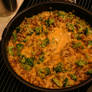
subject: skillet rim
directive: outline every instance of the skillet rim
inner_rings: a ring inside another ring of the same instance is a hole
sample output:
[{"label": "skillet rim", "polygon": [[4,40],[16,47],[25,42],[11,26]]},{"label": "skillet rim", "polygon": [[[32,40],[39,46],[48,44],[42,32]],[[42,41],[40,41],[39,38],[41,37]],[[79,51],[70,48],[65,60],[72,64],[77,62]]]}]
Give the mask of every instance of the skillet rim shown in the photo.
[{"label": "skillet rim", "polygon": [[42,91],[50,92],[54,91],[52,92],[60,91],[65,92],[66,91],[70,91],[81,87],[87,84],[92,81],[92,77],[87,80],[86,80],[79,84],[74,86],[65,88],[57,89],[44,88],[36,86],[26,81],[15,72],[12,68],[9,62],[5,57],[4,52],[4,44],[6,43],[4,43],[6,39],[7,35],[8,30],[9,32],[9,27],[10,27],[13,21],[17,19],[17,17],[21,16],[22,14],[28,11],[32,8],[35,8],[39,6],[39,5],[46,4],[57,4],[55,3],[59,4],[58,3],[60,4],[73,6],[80,9],[80,10],[85,12],[86,13],[87,13],[92,16],[92,13],[85,9],[75,4],[73,4],[66,2],[68,3],[64,2],[60,2],[58,1],[52,2],[48,1],[50,2],[44,2],[34,5],[33,5],[30,7],[25,9],[18,14],[13,17],[6,27],[3,33],[1,43],[1,54],[3,57],[5,64],[8,69],[12,74],[14,77],[27,86],[30,86],[28,87],[32,88]]}]

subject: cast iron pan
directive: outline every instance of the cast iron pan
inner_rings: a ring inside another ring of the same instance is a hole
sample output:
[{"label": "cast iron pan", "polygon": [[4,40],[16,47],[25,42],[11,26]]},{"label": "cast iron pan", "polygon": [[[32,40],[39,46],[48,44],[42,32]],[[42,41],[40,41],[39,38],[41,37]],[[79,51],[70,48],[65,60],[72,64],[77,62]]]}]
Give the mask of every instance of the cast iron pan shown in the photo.
[{"label": "cast iron pan", "polygon": [[82,18],[83,19],[85,19],[91,26],[92,24],[92,13],[91,13],[88,11],[84,9],[83,8],[76,5],[70,3],[58,2],[44,2],[46,3],[41,3],[37,5],[30,7],[24,10],[14,17],[9,23],[5,29],[3,33],[1,44],[1,49],[2,55],[4,59],[6,65],[13,75],[20,81],[31,88],[33,88],[41,91],[52,92],[60,92],[58,91],[62,92],[69,91],[76,89],[85,85],[92,81],[92,77],[85,81],[78,85],[72,87],[60,89],[51,89],[38,87],[34,85],[29,83],[24,80],[14,72],[8,61],[6,48],[7,46],[7,44],[11,36],[13,31],[15,28],[16,27],[23,21],[24,17],[30,17],[43,11],[63,10],[68,12],[69,11],[75,11],[74,13],[78,16]]}]

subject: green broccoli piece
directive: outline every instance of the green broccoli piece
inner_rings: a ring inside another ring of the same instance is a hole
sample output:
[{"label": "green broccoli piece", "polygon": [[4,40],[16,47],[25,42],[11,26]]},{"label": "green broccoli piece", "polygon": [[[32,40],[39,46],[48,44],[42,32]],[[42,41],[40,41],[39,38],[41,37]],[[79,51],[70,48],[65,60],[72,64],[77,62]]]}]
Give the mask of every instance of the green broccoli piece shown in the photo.
[{"label": "green broccoli piece", "polygon": [[25,46],[22,44],[16,44],[17,49],[17,53],[19,57],[20,55],[20,53],[21,49]]},{"label": "green broccoli piece", "polygon": [[57,15],[62,17],[63,19],[65,15],[65,14],[66,13],[62,12],[58,11],[57,14]]},{"label": "green broccoli piece", "polygon": [[44,60],[44,54],[41,54],[39,57],[39,61],[43,62]]},{"label": "green broccoli piece", "polygon": [[81,42],[75,42],[77,43],[73,43],[72,46],[73,48],[78,49],[76,48],[80,48],[84,49],[84,47]]},{"label": "green broccoli piece", "polygon": [[69,86],[68,85],[68,78],[65,78],[64,81],[63,87]]},{"label": "green broccoli piece", "polygon": [[31,69],[30,65],[24,64],[22,64],[23,68],[26,70],[30,70]]},{"label": "green broccoli piece", "polygon": [[20,55],[20,62],[23,64],[25,64],[26,60],[26,57],[24,55]]},{"label": "green broccoli piece", "polygon": [[42,33],[43,27],[42,26],[40,27],[36,27],[35,29],[36,35],[40,35],[41,31]]},{"label": "green broccoli piece", "polygon": [[44,78],[50,74],[51,74],[50,68],[48,67],[44,68],[42,68],[38,70],[38,75],[42,78]]},{"label": "green broccoli piece", "polygon": [[46,67],[45,69],[46,73],[45,74],[46,76],[50,74],[51,74],[50,68]]},{"label": "green broccoli piece", "polygon": [[18,33],[20,31],[20,27],[18,27],[20,26],[16,27],[16,32]]},{"label": "green broccoli piece", "polygon": [[27,35],[32,35],[34,32],[34,30],[30,28],[27,28]]},{"label": "green broccoli piece", "polygon": [[54,19],[52,19],[48,18],[45,22],[47,27],[48,27],[54,23]]},{"label": "green broccoli piece", "polygon": [[52,78],[52,81],[59,87],[63,86],[62,85],[60,81],[56,78]]},{"label": "green broccoli piece", "polygon": [[53,68],[53,69],[56,73],[64,71],[62,69],[62,64],[60,63],[58,63],[56,67]]},{"label": "green broccoli piece", "polygon": [[91,69],[87,71],[88,76],[89,75],[92,75],[92,69]]},{"label": "green broccoli piece", "polygon": [[76,61],[76,65],[81,67],[87,64],[87,62],[81,59]]},{"label": "green broccoli piece", "polygon": [[8,50],[9,54],[13,56],[14,54],[13,49],[15,48],[12,46],[7,48],[9,49]]},{"label": "green broccoli piece", "polygon": [[15,42],[17,40],[17,36],[16,32],[13,32],[13,37]]},{"label": "green broccoli piece", "polygon": [[67,23],[66,26],[67,27],[69,32],[73,31],[72,32],[75,30],[74,29],[74,25],[70,23]]},{"label": "green broccoli piece", "polygon": [[43,48],[47,46],[49,43],[49,39],[47,38],[43,40],[42,39],[41,47],[43,47]]},{"label": "green broccoli piece", "polygon": [[71,79],[74,79],[72,80],[77,81],[77,78],[75,74],[70,74]]},{"label": "green broccoli piece", "polygon": [[20,44],[16,44],[16,47],[21,50],[24,46],[25,45],[18,43]]},{"label": "green broccoli piece", "polygon": [[39,69],[38,72],[38,76],[40,76],[43,80],[45,78],[45,74],[43,69]]},{"label": "green broccoli piece", "polygon": [[26,58],[26,64],[30,65],[32,68],[34,65],[34,57],[30,57],[32,58]]},{"label": "green broccoli piece", "polygon": [[88,43],[88,49],[91,45],[92,47],[92,40],[89,40]]},{"label": "green broccoli piece", "polygon": [[90,28],[86,27],[84,30],[84,34],[87,36],[90,34],[92,34],[92,32]]}]

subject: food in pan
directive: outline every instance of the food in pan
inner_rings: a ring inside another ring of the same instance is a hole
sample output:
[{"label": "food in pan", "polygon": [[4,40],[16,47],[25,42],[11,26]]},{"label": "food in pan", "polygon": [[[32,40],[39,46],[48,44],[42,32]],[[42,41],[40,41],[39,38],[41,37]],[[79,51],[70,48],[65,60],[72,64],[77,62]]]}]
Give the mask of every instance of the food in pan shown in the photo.
[{"label": "food in pan", "polygon": [[19,26],[14,30],[12,35],[8,43],[7,50],[8,59],[11,66],[16,73],[25,80],[30,83],[40,87],[53,89],[70,87],[79,84],[85,80],[87,80],[92,74],[92,29],[91,27],[86,21],[75,15],[71,12],[60,11],[56,10],[57,11],[45,11],[29,18],[25,18]]}]

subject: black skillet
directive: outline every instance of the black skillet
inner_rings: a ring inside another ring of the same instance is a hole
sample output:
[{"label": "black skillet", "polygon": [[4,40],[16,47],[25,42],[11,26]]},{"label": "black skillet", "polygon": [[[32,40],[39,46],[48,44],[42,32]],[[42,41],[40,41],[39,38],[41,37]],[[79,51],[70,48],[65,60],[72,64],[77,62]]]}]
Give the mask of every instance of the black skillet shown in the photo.
[{"label": "black skillet", "polygon": [[13,75],[20,81],[31,88],[33,88],[41,91],[52,92],[63,92],[67,91],[65,92],[70,91],[76,89],[85,85],[92,81],[92,76],[87,80],[83,82],[78,85],[72,87],[59,89],[51,89],[38,87],[34,85],[29,83],[24,80],[14,72],[8,61],[6,48],[7,46],[7,44],[11,36],[14,29],[22,22],[25,17],[30,17],[43,11],[48,11],[59,10],[63,10],[68,12],[71,11],[75,11],[74,14],[75,14],[83,19],[85,19],[91,26],[92,24],[92,13],[91,13],[87,10],[83,9],[83,8],[76,5],[70,3],[58,2],[48,2],[44,3],[41,3],[37,5],[30,7],[22,11],[11,20],[5,29],[3,33],[1,44],[1,49],[2,55],[4,59],[6,65]]}]

